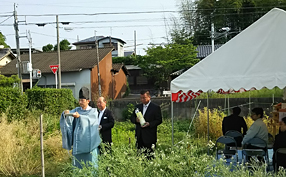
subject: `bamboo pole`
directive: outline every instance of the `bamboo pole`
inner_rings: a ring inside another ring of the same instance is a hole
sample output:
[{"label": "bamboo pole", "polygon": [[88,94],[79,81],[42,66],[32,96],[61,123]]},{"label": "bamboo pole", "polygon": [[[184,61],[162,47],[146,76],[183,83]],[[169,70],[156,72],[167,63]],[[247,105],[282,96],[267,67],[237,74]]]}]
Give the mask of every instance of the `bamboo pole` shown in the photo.
[{"label": "bamboo pole", "polygon": [[41,113],[40,118],[40,137],[41,151],[41,157],[42,171],[42,177],[45,177],[45,173],[44,162],[44,155],[43,140],[43,125],[42,120],[43,116]]}]

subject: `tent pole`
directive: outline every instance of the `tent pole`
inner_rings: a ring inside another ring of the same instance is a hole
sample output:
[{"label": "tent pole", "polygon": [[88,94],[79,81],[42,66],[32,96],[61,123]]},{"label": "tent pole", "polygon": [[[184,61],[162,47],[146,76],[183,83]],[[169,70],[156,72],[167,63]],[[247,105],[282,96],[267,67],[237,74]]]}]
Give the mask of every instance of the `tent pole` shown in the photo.
[{"label": "tent pole", "polygon": [[171,113],[172,127],[172,146],[174,146],[174,124],[173,111],[173,106],[172,95],[171,98]]},{"label": "tent pole", "polygon": [[224,111],[226,110],[226,106],[227,105],[226,101],[227,103],[226,94],[224,94],[225,98],[224,107]]},{"label": "tent pole", "polygon": [[189,128],[187,132],[187,136],[188,134],[192,124],[197,112],[201,102],[201,100],[200,100],[198,105],[197,106],[194,114],[192,118],[191,122],[189,126]]},{"label": "tent pole", "polygon": [[249,117],[251,114],[251,103],[250,90],[249,93]]},{"label": "tent pole", "polygon": [[[210,140],[209,135],[209,91],[207,91],[207,128],[208,140],[208,144]],[[209,146],[208,148],[208,156],[209,154]]]},{"label": "tent pole", "polygon": [[228,117],[230,114],[230,106],[229,97],[229,93],[228,95]]}]

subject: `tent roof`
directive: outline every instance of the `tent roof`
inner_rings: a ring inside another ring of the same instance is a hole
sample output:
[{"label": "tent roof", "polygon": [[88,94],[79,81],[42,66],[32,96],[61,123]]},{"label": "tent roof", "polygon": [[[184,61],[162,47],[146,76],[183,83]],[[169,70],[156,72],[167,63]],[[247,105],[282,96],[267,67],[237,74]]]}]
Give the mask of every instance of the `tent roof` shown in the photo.
[{"label": "tent roof", "polygon": [[222,90],[227,91],[230,89],[238,90],[241,88],[248,90],[252,88],[260,89],[264,87],[271,88],[277,86],[280,88],[284,88],[286,84],[286,11],[277,8],[274,8],[231,40],[214,52],[178,77],[171,81],[171,92],[176,93],[180,91],[186,93],[190,91],[194,92],[201,91],[205,92],[209,90],[217,91]]}]

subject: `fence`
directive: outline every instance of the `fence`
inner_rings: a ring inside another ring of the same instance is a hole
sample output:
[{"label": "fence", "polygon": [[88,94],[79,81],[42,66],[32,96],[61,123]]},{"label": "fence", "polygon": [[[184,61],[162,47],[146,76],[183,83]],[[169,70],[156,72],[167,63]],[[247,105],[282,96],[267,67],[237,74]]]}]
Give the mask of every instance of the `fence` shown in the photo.
[{"label": "fence", "polygon": [[[265,110],[266,115],[271,116],[272,106],[275,102],[276,103],[282,102],[282,98],[278,97],[272,98],[231,98],[209,99],[209,108],[212,109],[216,108],[217,109],[228,112],[228,106],[231,110],[232,107],[239,106],[242,111],[240,115],[243,116],[247,116],[254,107],[261,107]],[[175,120],[182,119],[190,119],[194,114],[199,101],[201,101],[199,108],[200,110],[207,106],[207,99],[195,99],[188,102],[180,103],[174,103],[174,108],[173,108]],[[131,103],[135,105],[140,103],[139,98],[134,99],[124,99],[114,100],[110,102],[110,108],[113,112],[115,116],[117,121],[124,120],[122,113],[124,109],[126,109],[128,104]],[[162,97],[160,98],[151,98],[152,102],[161,106],[163,118],[171,118],[171,104],[170,97]]]}]

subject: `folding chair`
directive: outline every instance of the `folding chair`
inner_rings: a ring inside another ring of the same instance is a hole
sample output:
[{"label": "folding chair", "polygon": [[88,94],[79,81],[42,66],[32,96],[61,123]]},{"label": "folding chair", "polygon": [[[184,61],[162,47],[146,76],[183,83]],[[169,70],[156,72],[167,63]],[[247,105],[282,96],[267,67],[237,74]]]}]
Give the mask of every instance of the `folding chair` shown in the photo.
[{"label": "folding chair", "polygon": [[260,146],[254,149],[249,148],[245,148],[243,147],[242,153],[243,152],[244,159],[247,159],[247,157],[264,157],[267,165],[266,166],[266,172],[269,164],[269,160],[267,148],[267,142],[259,138],[252,138],[252,139],[245,143],[254,146],[255,146],[259,145]]},{"label": "folding chair", "polygon": [[[277,153],[278,155],[278,153],[286,155],[286,148],[280,148],[276,150],[275,155],[275,161],[276,159],[275,166],[275,171],[277,172],[279,168],[278,167],[278,162],[277,164],[278,158],[277,160],[278,156]],[[286,159],[284,158],[279,158],[284,160],[284,164],[286,164]]]},{"label": "folding chair", "polygon": [[233,143],[231,144],[234,144],[236,149],[237,149],[237,144],[234,138],[229,136],[222,136],[220,137],[216,140],[215,149],[216,147],[216,158],[218,161],[218,155],[220,154],[224,154],[226,156],[231,156],[236,155],[236,162],[238,162],[238,158],[237,151],[235,150],[229,150],[225,148],[224,150],[219,150],[218,147],[218,143],[224,144],[226,148],[227,144]]},{"label": "folding chair", "polygon": [[[237,147],[241,147],[241,142],[243,138],[243,135],[239,132],[235,130],[230,130],[226,132],[225,135],[225,136],[229,136],[234,138],[236,140],[237,146]],[[233,147],[233,145],[228,145],[231,147]]]}]

